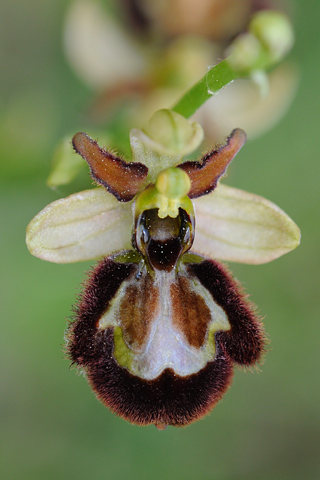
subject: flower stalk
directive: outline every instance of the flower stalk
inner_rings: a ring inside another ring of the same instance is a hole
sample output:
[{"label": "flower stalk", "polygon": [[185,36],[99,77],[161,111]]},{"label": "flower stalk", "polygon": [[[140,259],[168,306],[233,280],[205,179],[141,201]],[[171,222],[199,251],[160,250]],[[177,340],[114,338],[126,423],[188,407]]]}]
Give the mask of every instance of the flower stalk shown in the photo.
[{"label": "flower stalk", "polygon": [[231,68],[227,60],[225,60],[210,69],[204,77],[186,92],[186,93],[175,105],[172,110],[187,118],[191,117],[201,105],[205,103],[210,98],[230,83],[241,76]]},{"label": "flower stalk", "polygon": [[289,21],[283,14],[273,11],[262,11],[253,16],[249,26],[248,32],[237,37],[228,49],[228,57],[209,70],[205,76],[192,87],[185,94],[175,105],[172,110],[188,118],[194,114],[203,103],[237,78],[247,78],[253,76],[258,72],[263,72],[270,69],[284,57],[292,47],[294,38],[291,26]]}]

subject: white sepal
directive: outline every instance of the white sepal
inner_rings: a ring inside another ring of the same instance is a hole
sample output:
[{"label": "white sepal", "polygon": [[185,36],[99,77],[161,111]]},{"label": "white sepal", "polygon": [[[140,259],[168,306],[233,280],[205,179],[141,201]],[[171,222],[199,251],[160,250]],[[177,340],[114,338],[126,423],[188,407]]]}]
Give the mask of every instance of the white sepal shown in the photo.
[{"label": "white sepal", "polygon": [[196,221],[195,238],[192,250],[210,258],[215,258],[223,260],[251,264],[259,264],[266,263],[290,251],[298,246],[300,242],[300,230],[290,217],[276,205],[262,197],[220,184],[212,193],[194,200]]},{"label": "white sepal", "polygon": [[94,259],[111,254],[116,251],[131,248],[132,207],[131,203],[122,203],[117,201],[113,195],[101,188],[97,188],[77,193],[51,203],[35,216],[27,228],[26,242],[30,252],[35,256],[41,259],[57,263],[69,263]]}]

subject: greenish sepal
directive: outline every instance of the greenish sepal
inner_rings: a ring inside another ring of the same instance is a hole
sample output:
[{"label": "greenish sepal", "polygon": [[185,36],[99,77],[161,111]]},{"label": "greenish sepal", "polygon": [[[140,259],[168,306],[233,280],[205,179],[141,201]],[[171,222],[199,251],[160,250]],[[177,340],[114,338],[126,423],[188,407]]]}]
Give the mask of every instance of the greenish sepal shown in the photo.
[{"label": "greenish sepal", "polygon": [[177,113],[167,110],[160,110],[153,115],[144,130],[133,128],[130,133],[130,142],[133,162],[140,162],[147,166],[148,170],[148,181],[153,184],[161,172],[170,167],[175,167],[183,162],[183,158],[198,149],[203,139],[204,135],[202,127],[196,122],[192,123]]},{"label": "greenish sepal", "polygon": [[87,167],[86,163],[81,156],[78,155],[73,151],[70,140],[69,136],[63,139],[59,144],[54,152],[52,168],[46,183],[49,187],[54,188],[63,185],[67,185],[73,181],[77,176],[81,170]]}]

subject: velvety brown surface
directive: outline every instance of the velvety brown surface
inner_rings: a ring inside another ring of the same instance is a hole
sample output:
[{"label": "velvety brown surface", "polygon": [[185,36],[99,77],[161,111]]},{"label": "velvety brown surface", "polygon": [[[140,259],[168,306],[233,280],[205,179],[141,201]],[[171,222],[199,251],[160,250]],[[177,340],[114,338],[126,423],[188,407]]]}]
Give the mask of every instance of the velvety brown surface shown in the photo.
[{"label": "velvety brown surface", "polygon": [[149,240],[146,253],[151,264],[154,269],[167,271],[168,272],[174,268],[183,248],[182,244],[179,238],[174,238],[163,241],[155,241],[152,239]]},{"label": "velvety brown surface", "polygon": [[119,314],[123,328],[124,338],[129,347],[136,351],[142,346],[149,331],[150,327],[155,315],[157,314],[157,308],[159,300],[159,291],[153,284],[150,276],[144,276],[133,285],[130,285],[127,289],[126,294],[120,306]]},{"label": "velvety brown surface", "polygon": [[176,283],[171,284],[171,294],[173,313],[173,322],[185,335],[190,345],[196,348],[200,348],[205,342],[208,324],[211,319],[210,311],[203,298],[191,290],[189,280],[185,277],[179,276]]},{"label": "velvety brown surface", "polygon": [[264,352],[265,344],[265,336],[263,326],[259,319],[254,313],[255,307],[250,303],[242,292],[240,285],[235,281],[224,265],[212,260],[206,260],[197,264],[190,264],[188,267],[189,272],[195,275],[201,282],[204,287],[208,289],[216,303],[223,308],[227,315],[231,326],[231,330],[221,332],[216,334],[225,346],[228,353],[234,362],[243,365],[251,365],[258,361]]},{"label": "velvety brown surface", "polygon": [[96,345],[97,324],[103,314],[107,309],[113,297],[124,280],[128,278],[136,272],[138,267],[134,264],[124,264],[113,262],[110,258],[105,258],[90,272],[87,280],[84,285],[84,290],[75,309],[75,320],[69,325],[67,352],[73,363],[82,366],[86,366],[96,354],[95,351]]},{"label": "velvety brown surface", "polygon": [[229,359],[222,345],[218,343],[217,354],[215,360],[207,364],[205,368],[196,374],[185,377],[180,377],[171,370],[167,369],[155,380],[144,380],[129,373],[126,369],[119,367],[112,355],[113,347],[113,335],[112,328],[104,331],[103,336],[99,336],[96,350],[97,354],[87,369],[88,379],[98,398],[114,412],[133,423],[142,425],[155,424],[165,424],[179,426],[184,426],[200,418],[210,411],[219,400],[227,389],[231,381],[232,375],[232,367]]},{"label": "velvety brown surface", "polygon": [[[143,425],[149,424],[182,426],[192,422],[209,412],[226,391],[231,381],[233,361],[242,365],[251,365],[258,361],[264,349],[264,337],[262,327],[238,285],[228,272],[225,267],[214,261],[206,260],[200,263],[187,265],[187,271],[191,278],[196,277],[211,294],[213,298],[225,311],[232,328],[227,332],[219,332],[215,333],[216,349],[216,357],[196,374],[181,377],[169,369],[164,370],[155,380],[146,380],[132,374],[125,368],[118,365],[113,356],[114,340],[112,327],[98,331],[97,324],[101,316],[107,309],[112,299],[123,282],[139,272],[137,264],[118,264],[107,258],[100,262],[90,275],[78,307],[75,312],[75,321],[70,325],[68,352],[72,362],[85,369],[89,382],[100,400],[113,411],[131,422]],[[177,281],[180,287],[172,287],[171,292],[176,307],[175,318],[193,346],[202,346],[209,314],[205,304],[193,295],[188,286],[188,281],[180,274]],[[141,290],[137,287],[129,288],[129,295],[123,308],[124,331],[128,344],[138,345],[144,340],[144,332],[150,320],[147,315],[153,301],[151,277],[146,276],[141,282]]]}]

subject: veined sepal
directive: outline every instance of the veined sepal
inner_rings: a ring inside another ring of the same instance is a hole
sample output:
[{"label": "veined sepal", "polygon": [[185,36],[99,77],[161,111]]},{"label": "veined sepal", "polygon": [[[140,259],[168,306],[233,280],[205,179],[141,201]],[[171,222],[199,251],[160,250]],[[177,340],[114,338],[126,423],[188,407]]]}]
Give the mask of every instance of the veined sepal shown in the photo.
[{"label": "veined sepal", "polygon": [[95,189],[83,191],[55,201],[48,205],[33,218],[27,227],[26,238],[26,243],[31,254],[41,259],[56,263],[68,263],[96,259],[112,253],[117,250],[129,249],[131,246],[132,204],[118,202],[114,196],[101,187]]},{"label": "veined sepal", "polygon": [[219,184],[213,192],[205,196],[194,199],[195,214],[197,223],[194,245],[194,250],[206,256],[223,260],[251,264],[261,264],[269,262],[295,249],[300,244],[300,229],[285,212],[272,202],[260,196],[224,185]]}]

